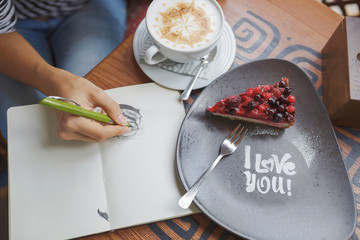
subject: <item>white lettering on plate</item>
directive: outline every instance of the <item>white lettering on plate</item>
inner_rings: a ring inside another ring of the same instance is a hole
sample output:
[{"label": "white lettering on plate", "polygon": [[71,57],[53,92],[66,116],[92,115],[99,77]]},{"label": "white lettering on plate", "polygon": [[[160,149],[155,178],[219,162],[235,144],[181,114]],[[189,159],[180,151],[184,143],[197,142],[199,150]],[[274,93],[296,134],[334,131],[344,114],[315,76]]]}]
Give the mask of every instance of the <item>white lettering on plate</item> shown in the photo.
[{"label": "white lettering on plate", "polygon": [[[295,164],[291,160],[291,155],[287,153],[280,157],[275,154],[271,154],[271,157],[268,159],[263,159],[262,154],[255,153],[255,161],[252,161],[251,160],[251,146],[245,145],[245,161],[244,165],[245,169],[247,169],[244,173],[246,177],[246,191],[250,193],[256,191],[262,194],[266,194],[271,191],[277,193],[284,195],[291,196],[291,179],[288,177],[296,174],[295,168],[296,168]],[[275,173],[275,176],[271,176],[271,177],[264,175],[268,173]],[[252,162],[255,164],[252,167]]]}]

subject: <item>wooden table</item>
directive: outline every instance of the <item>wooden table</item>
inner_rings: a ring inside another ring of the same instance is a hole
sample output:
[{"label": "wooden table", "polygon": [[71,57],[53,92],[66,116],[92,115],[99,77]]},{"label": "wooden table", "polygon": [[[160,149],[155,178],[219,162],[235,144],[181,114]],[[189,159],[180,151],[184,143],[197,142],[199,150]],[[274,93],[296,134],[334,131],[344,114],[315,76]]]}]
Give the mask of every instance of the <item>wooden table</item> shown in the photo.
[{"label": "wooden table", "polygon": [[[320,95],[322,94],[321,50],[343,18],[332,11],[326,6],[314,0],[255,0],[251,1],[241,0],[218,0],[225,13],[227,21],[235,33],[237,45],[236,57],[232,67],[254,60],[268,58],[278,58],[288,60],[296,64],[306,72]],[[201,239],[232,239],[236,237],[213,222],[203,214],[196,215],[129,228],[87,237],[82,239]],[[132,48],[133,36],[127,39],[85,77],[103,89],[146,83],[151,81],[142,71],[136,63]],[[349,128],[334,126],[335,131],[355,194],[358,200],[360,189],[358,184],[360,177],[360,131]],[[358,239],[360,235],[358,227],[352,239]],[[195,99],[191,99],[185,104],[189,106]],[[249,31],[253,32],[253,36],[247,35]]]}]

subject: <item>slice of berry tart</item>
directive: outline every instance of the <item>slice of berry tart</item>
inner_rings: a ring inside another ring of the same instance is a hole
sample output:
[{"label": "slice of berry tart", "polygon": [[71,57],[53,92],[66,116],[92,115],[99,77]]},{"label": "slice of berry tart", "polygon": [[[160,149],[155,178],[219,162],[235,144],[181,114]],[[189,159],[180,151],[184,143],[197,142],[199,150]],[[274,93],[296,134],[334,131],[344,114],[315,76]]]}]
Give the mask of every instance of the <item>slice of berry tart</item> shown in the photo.
[{"label": "slice of berry tart", "polygon": [[294,118],[296,110],[294,105],[296,98],[291,94],[293,89],[289,87],[289,78],[284,77],[272,86],[268,85],[261,85],[257,87],[247,89],[245,93],[240,93],[239,95],[235,95],[222,99],[213,106],[209,107],[208,110],[215,115],[218,115],[232,119],[236,119],[260,124],[282,128],[287,128],[294,124]]}]

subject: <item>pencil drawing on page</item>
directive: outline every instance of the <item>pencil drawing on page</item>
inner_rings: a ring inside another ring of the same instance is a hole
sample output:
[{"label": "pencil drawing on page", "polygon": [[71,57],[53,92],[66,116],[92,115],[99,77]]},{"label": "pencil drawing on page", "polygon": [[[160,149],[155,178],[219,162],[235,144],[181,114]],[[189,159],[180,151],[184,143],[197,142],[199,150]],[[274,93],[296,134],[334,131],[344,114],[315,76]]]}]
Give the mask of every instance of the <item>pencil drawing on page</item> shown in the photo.
[{"label": "pencil drawing on page", "polygon": [[99,207],[97,210],[98,215],[103,218],[107,221],[109,221],[109,217],[107,212],[104,212],[100,211]]},{"label": "pencil drawing on page", "polygon": [[135,135],[140,127],[142,116],[139,109],[136,108],[132,106],[125,104],[119,104],[124,116],[128,118],[127,119],[129,124],[129,126],[132,130],[132,131],[128,133],[117,137],[118,138],[122,138]]}]

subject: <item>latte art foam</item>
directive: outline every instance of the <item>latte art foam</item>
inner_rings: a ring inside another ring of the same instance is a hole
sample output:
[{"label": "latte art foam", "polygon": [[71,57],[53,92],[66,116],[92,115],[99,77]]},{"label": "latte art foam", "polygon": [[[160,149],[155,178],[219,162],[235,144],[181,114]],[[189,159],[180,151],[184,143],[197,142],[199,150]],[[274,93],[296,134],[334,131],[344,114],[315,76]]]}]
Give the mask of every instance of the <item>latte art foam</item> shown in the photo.
[{"label": "latte art foam", "polygon": [[157,1],[153,7],[152,5],[151,14],[147,18],[150,28],[151,35],[157,39],[162,44],[173,49],[186,50],[192,50],[205,47],[211,43],[218,35],[221,28],[222,20],[218,8],[213,4],[211,0],[164,0],[162,1]]}]

